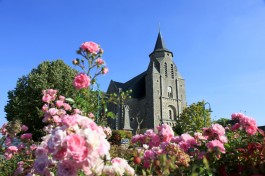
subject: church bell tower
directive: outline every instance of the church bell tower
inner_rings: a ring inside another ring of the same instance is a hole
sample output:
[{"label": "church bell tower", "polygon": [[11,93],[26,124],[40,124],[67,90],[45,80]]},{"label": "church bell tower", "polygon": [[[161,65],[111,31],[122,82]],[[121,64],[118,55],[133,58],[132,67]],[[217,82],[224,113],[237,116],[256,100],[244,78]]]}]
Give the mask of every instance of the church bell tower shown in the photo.
[{"label": "church bell tower", "polygon": [[153,128],[160,124],[164,123],[169,125],[174,126],[182,111],[186,104],[185,81],[181,76],[173,60],[173,53],[167,49],[164,41],[162,37],[161,32],[159,32],[155,46],[154,51],[149,55],[150,61],[147,71],[146,80],[146,97],[150,103],[148,105],[150,110],[146,120],[150,122],[149,127]]}]

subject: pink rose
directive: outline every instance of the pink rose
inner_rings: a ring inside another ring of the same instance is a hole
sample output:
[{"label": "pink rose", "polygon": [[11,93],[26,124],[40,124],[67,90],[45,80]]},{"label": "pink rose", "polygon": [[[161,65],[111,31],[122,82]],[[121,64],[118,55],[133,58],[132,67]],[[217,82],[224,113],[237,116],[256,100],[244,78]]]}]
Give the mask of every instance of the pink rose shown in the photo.
[{"label": "pink rose", "polygon": [[157,126],[158,131],[158,135],[159,135],[163,142],[171,142],[169,141],[173,138],[171,137],[174,137],[174,133],[172,129],[169,125],[165,124],[161,124],[163,125]]},{"label": "pink rose", "polygon": [[30,147],[30,148],[32,151],[36,149],[37,147],[37,145],[36,144],[32,144]]},{"label": "pink rose", "polygon": [[109,71],[110,70],[106,67],[105,67],[103,68],[102,69],[102,74],[104,74],[104,75],[108,73]]},{"label": "pink rose", "polygon": [[213,132],[219,136],[221,136],[225,134],[225,130],[223,126],[219,124],[213,124],[211,128]]},{"label": "pink rose", "polygon": [[225,151],[224,144],[218,140],[213,140],[208,143],[206,145],[209,151],[213,151],[214,149],[218,149],[221,153],[225,153]]},{"label": "pink rose", "polygon": [[89,87],[90,83],[90,79],[86,74],[82,73],[81,73],[77,75],[74,80],[74,85],[76,89],[80,89]]},{"label": "pink rose", "polygon": [[227,137],[225,136],[219,136],[218,139],[223,143],[227,143],[228,141]]},{"label": "pink rose", "polygon": [[15,146],[9,146],[7,149],[12,152],[17,152],[18,150],[19,149]]},{"label": "pink rose", "polygon": [[63,106],[66,111],[68,111],[72,109],[70,105],[68,103],[64,103]]},{"label": "pink rose", "polygon": [[240,125],[241,124],[237,123],[233,125],[231,130],[234,131],[238,130],[240,127]]},{"label": "pink rose", "polygon": [[62,105],[63,107],[64,102],[61,100],[57,100],[56,103],[56,105],[59,109]]},{"label": "pink rose", "polygon": [[88,150],[86,144],[86,142],[84,138],[76,134],[72,135],[70,135],[66,137],[66,145],[68,150],[68,154],[70,154],[74,160],[79,161],[84,161],[88,154]]},{"label": "pink rose", "polygon": [[21,130],[23,131],[27,131],[28,129],[28,127],[26,125],[22,125]]},{"label": "pink rose", "polygon": [[45,103],[42,107],[42,111],[45,112],[47,112],[49,108],[50,107],[46,104]]},{"label": "pink rose", "polygon": [[49,94],[45,94],[44,96],[43,94],[42,101],[48,103],[53,100],[52,99],[52,98]]},{"label": "pink rose", "polygon": [[100,58],[99,57],[96,61],[96,64],[100,66],[100,65],[104,64],[104,60]]},{"label": "pink rose", "polygon": [[67,126],[73,126],[78,123],[76,121],[76,116],[72,115],[65,115],[62,119],[62,123]]},{"label": "pink rose", "polygon": [[256,134],[257,130],[257,126],[254,125],[250,125],[246,127],[246,132],[250,135],[252,135]]},{"label": "pink rose", "polygon": [[74,109],[74,114],[82,114],[82,113],[80,109]]},{"label": "pink rose", "polygon": [[83,44],[82,42],[81,49],[85,50],[83,51],[88,51],[88,52],[96,54],[99,50],[99,45],[93,42],[84,42]]},{"label": "pink rose", "polygon": [[24,133],[26,134],[22,134],[20,138],[23,139],[31,139],[32,138],[32,134],[30,133]]},{"label": "pink rose", "polygon": [[60,100],[64,102],[65,101],[65,97],[61,95],[59,96],[59,100]]},{"label": "pink rose", "polygon": [[10,160],[12,158],[13,154],[8,152],[5,152],[4,155],[6,160]]}]

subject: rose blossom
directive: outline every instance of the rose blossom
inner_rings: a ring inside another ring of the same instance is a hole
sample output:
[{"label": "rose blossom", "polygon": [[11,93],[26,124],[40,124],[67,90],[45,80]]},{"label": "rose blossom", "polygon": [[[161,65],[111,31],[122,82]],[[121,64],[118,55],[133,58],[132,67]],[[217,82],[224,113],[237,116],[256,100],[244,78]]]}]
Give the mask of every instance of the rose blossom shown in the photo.
[{"label": "rose blossom", "polygon": [[20,138],[23,139],[31,139],[32,138],[32,134],[30,133],[24,133],[26,134],[22,134]]},{"label": "rose blossom", "polygon": [[23,131],[27,131],[28,129],[28,127],[26,125],[22,125],[21,130]]},{"label": "rose blossom", "polygon": [[84,42],[83,44],[82,42],[81,49],[85,50],[83,51],[88,51],[88,52],[96,54],[99,50],[99,45],[93,42]]},{"label": "rose blossom", "polygon": [[87,148],[85,139],[77,134],[73,134],[66,137],[66,145],[68,153],[69,154],[71,155],[74,160],[78,161],[82,161],[87,157],[88,153],[88,148]]},{"label": "rose blossom", "polygon": [[100,58],[99,57],[96,61],[96,64],[100,66],[100,65],[104,64],[104,60]]},{"label": "rose blossom", "polygon": [[246,127],[246,132],[250,135],[254,135],[257,131],[257,126],[251,125],[250,125]]},{"label": "rose blossom", "polygon": [[18,150],[19,149],[15,146],[9,146],[7,149],[12,152],[17,152]]},{"label": "rose blossom", "polygon": [[62,105],[63,107],[64,101],[60,100],[59,100],[56,101],[56,105],[59,109]]},{"label": "rose blossom", "polygon": [[103,68],[102,69],[102,74],[107,74],[109,71],[110,70],[106,67],[105,67]]},{"label": "rose blossom", "polygon": [[76,89],[80,89],[89,87],[90,83],[90,79],[86,74],[82,73],[81,73],[77,75],[74,80],[74,85]]},{"label": "rose blossom", "polygon": [[221,136],[225,134],[225,130],[223,126],[219,124],[213,124],[211,127],[212,131],[219,136]]},{"label": "rose blossom", "polygon": [[77,123],[76,120],[76,116],[72,115],[65,115],[64,117],[63,115],[62,122],[63,124],[67,126],[73,126]]},{"label": "rose blossom", "polygon": [[174,138],[174,133],[172,129],[169,125],[165,124],[163,124],[161,125],[156,127],[158,130],[158,134],[164,143],[165,142],[169,142],[172,138],[173,136]]},{"label": "rose blossom", "polygon": [[218,140],[213,140],[208,143],[206,145],[209,151],[213,151],[213,149],[218,148],[221,153],[225,153],[225,149],[223,143]]}]

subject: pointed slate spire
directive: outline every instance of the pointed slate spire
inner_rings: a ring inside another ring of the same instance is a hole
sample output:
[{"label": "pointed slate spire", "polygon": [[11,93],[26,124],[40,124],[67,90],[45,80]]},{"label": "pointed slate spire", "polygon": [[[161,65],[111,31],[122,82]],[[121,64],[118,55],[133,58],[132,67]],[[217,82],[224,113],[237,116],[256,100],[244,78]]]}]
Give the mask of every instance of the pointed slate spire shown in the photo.
[{"label": "pointed slate spire", "polygon": [[159,32],[156,43],[154,50],[154,51],[159,50],[166,50],[167,51],[165,43],[163,40],[160,30]]},{"label": "pointed slate spire", "polygon": [[173,53],[167,49],[164,41],[161,34],[160,29],[158,35],[156,42],[154,50],[149,56],[149,57],[155,53],[160,52],[164,52],[171,53],[171,54],[173,58]]}]

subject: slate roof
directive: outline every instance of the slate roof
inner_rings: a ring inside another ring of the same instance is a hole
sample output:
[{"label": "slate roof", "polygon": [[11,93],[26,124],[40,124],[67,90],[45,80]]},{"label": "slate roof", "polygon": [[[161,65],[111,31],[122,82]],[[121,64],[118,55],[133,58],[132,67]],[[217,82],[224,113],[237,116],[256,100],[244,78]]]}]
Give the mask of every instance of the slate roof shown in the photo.
[{"label": "slate roof", "polygon": [[131,89],[132,91],[132,95],[131,93],[132,98],[141,98],[145,97],[145,78],[147,71],[144,72],[140,74],[128,81],[124,83],[117,82],[112,80],[113,84],[115,85],[117,89],[120,88],[122,88],[122,91],[126,91]]},{"label": "slate roof", "polygon": [[173,53],[167,49],[164,41],[162,37],[162,35],[160,31],[159,32],[156,42],[154,50],[150,55],[154,53],[154,52],[158,52],[165,51],[171,53],[173,57]]}]

